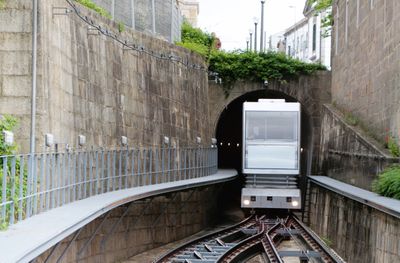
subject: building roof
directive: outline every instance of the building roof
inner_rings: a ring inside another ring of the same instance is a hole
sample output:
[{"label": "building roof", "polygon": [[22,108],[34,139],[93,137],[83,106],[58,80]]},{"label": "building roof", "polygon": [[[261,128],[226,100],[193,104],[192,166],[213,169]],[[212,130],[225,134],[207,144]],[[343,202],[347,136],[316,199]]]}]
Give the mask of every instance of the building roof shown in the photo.
[{"label": "building roof", "polygon": [[308,19],[309,18],[305,17],[292,26],[285,30],[284,35],[285,36],[289,35],[289,34],[298,29],[306,24],[307,24]]}]

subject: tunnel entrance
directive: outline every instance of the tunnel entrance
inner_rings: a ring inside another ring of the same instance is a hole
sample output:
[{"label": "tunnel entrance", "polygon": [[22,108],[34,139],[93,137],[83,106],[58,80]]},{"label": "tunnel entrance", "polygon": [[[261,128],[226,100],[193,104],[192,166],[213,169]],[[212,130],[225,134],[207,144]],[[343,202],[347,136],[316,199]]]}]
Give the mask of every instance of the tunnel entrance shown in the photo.
[{"label": "tunnel entrance", "polygon": [[[271,99],[284,99],[288,102],[297,102],[297,100],[283,93],[277,91],[263,90],[256,91],[247,93],[232,101],[222,112],[219,119],[216,130],[216,137],[218,141],[218,164],[219,168],[228,169],[226,168],[235,169],[241,174],[242,168],[242,134],[243,128],[242,117],[242,111],[243,103],[247,101],[251,102],[255,102],[262,98]],[[308,154],[312,144],[311,139],[312,124],[310,118],[303,106],[301,107],[301,147],[303,150],[301,154],[301,175],[307,175],[307,166],[309,170],[311,168],[307,164]]]}]

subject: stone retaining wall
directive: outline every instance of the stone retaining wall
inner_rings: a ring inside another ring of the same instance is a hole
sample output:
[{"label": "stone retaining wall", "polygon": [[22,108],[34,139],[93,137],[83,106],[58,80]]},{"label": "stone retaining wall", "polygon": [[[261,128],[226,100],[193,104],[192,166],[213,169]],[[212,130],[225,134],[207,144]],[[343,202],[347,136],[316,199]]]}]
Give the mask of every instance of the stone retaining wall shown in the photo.
[{"label": "stone retaining wall", "polygon": [[399,158],[395,158],[391,157],[390,153],[377,142],[365,134],[365,132],[358,128],[347,124],[344,116],[336,109],[330,105],[324,105],[322,114],[321,145],[319,160],[319,173],[333,178],[356,186],[370,191],[372,182],[384,168],[393,163],[399,162]]},{"label": "stone retaining wall", "polygon": [[389,263],[390,262],[400,262],[400,220],[392,216],[379,211],[368,206],[342,196],[314,184],[311,185],[310,227],[322,238],[332,243],[333,249],[348,262],[356,263],[375,262]]},{"label": "stone retaining wall", "polygon": [[[181,59],[183,63],[173,62],[169,60],[158,59],[146,53],[124,49],[122,44],[93,30],[73,13],[66,15],[54,15],[53,12],[64,12],[54,7],[65,7],[71,9],[66,0],[40,0],[39,11],[37,112],[36,138],[38,143],[37,151],[43,150],[43,138],[45,133],[53,133],[58,144],[76,146],[77,136],[81,134],[86,136],[88,146],[92,145],[109,147],[119,145],[120,136],[127,136],[130,145],[139,146],[159,145],[163,136],[169,136],[174,145],[191,145],[196,143],[196,136],[201,137],[204,144],[209,144],[211,136],[208,126],[208,90],[207,73],[203,70],[193,69],[192,64],[206,66],[201,57],[187,50],[129,29],[119,34],[117,24],[79,5],[81,15],[88,18],[114,34],[119,38],[158,54],[173,55]],[[12,114],[20,119],[20,128],[15,137],[17,143],[21,145],[21,151],[26,152],[29,148],[31,69],[31,25],[32,1],[26,0],[16,1],[6,0],[4,8],[0,10],[0,75],[0,114]]]}]

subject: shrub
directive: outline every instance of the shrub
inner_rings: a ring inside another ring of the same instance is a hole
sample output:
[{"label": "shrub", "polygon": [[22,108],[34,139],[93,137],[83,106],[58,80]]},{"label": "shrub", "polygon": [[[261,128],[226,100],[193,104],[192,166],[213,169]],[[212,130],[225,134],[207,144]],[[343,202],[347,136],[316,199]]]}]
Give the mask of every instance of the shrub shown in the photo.
[{"label": "shrub", "polygon": [[383,196],[398,199],[400,199],[400,165],[394,165],[390,167],[389,167],[383,171],[373,183],[372,186],[372,190],[377,193]]},{"label": "shrub", "polygon": [[93,10],[102,16],[108,18],[108,19],[112,19],[112,16],[104,9],[100,7],[90,0],[75,0],[79,3],[87,7],[88,8]]},{"label": "shrub", "polygon": [[184,47],[197,53],[203,56],[205,59],[209,59],[211,53],[214,48],[215,37],[207,32],[203,32],[201,29],[192,27],[187,21],[182,24],[181,35],[181,42],[175,43],[178,45]]}]

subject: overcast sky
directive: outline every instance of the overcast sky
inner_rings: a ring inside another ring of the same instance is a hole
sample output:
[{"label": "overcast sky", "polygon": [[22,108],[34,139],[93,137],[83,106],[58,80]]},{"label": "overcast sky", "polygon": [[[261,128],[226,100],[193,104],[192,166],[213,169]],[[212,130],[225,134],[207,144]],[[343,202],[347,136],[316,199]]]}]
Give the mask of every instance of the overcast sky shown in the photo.
[{"label": "overcast sky", "polygon": [[[215,32],[222,42],[222,48],[226,50],[242,49],[246,49],[246,40],[249,36],[249,29],[254,30],[254,16],[261,20],[261,0],[199,0],[200,6],[200,10],[198,20],[198,27],[209,32]],[[271,35],[284,30],[294,24],[295,20],[298,21],[304,17],[302,13],[304,6],[305,0],[266,0],[264,6],[264,29],[267,34],[267,39]],[[259,32],[258,34],[258,49],[259,47]],[[260,28],[258,23],[258,33]]]}]

